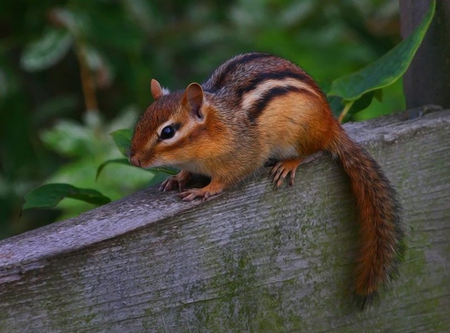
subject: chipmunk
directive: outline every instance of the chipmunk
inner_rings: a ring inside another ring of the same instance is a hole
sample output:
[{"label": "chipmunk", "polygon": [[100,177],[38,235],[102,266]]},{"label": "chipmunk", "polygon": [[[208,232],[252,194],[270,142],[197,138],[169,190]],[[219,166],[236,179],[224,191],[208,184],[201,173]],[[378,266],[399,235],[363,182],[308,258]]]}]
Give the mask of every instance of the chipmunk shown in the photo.
[{"label": "chipmunk", "polygon": [[[181,171],[163,182],[160,189],[164,191],[178,188],[181,197],[188,202],[198,197],[205,200],[240,181],[261,167],[269,158],[277,161],[270,173],[275,187],[279,188],[287,177],[289,185],[293,185],[297,168],[304,157],[322,150],[330,152],[334,158],[340,161],[349,178],[359,211],[361,246],[356,275],[355,292],[365,300],[376,294],[377,290],[394,272],[403,250],[403,233],[400,220],[401,207],[396,198],[396,193],[375,160],[358,144],[351,140],[339,123],[333,116],[326,98],[314,80],[302,69],[290,61],[266,53],[249,53],[235,56],[218,67],[204,84],[192,83],[183,91],[170,92],[162,87],[156,80],[151,80],[151,91],[154,101],[138,121],[134,131],[130,152],[130,161],[133,165],[144,168],[167,166],[177,166]],[[211,177],[210,183],[205,188],[183,188],[194,173]]]}]

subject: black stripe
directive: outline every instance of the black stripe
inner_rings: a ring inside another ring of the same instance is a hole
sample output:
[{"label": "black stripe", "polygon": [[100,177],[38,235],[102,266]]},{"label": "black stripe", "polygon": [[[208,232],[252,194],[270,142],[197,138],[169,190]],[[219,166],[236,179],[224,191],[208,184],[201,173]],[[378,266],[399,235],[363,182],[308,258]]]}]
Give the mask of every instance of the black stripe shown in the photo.
[{"label": "black stripe", "polygon": [[[272,57],[274,56],[266,53],[250,53],[238,56],[230,60],[222,66],[219,67],[218,70],[220,69],[220,73],[215,79],[209,91],[212,92],[219,90],[223,86],[226,79],[230,74],[232,74],[238,65],[245,64],[250,62],[256,59],[267,57]],[[211,75],[213,76],[216,74],[214,73]]]},{"label": "black stripe", "polygon": [[259,100],[254,103],[247,113],[251,123],[254,123],[262,112],[273,99],[279,96],[282,96],[294,91],[299,92],[305,91],[307,90],[292,86],[285,86],[283,87],[276,87],[271,89],[264,93],[264,94]]},{"label": "black stripe", "polygon": [[257,75],[249,81],[246,85],[242,86],[237,89],[237,95],[242,99],[242,95],[257,88],[257,86],[263,82],[270,80],[281,80],[286,78],[290,78],[297,79],[304,82],[306,81],[307,84],[311,84],[312,80],[306,73],[296,72],[289,70],[283,70],[285,71],[271,72],[261,73]]}]

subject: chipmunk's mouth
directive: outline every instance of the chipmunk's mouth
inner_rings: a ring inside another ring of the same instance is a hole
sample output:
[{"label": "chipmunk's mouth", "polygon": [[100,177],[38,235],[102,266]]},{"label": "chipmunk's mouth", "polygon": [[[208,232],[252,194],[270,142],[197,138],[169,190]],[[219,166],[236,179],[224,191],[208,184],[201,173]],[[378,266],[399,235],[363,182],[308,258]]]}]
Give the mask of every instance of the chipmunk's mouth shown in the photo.
[{"label": "chipmunk's mouth", "polygon": [[129,163],[137,167],[147,169],[155,166],[155,163],[152,161],[147,160],[139,154],[131,152],[129,158]]}]

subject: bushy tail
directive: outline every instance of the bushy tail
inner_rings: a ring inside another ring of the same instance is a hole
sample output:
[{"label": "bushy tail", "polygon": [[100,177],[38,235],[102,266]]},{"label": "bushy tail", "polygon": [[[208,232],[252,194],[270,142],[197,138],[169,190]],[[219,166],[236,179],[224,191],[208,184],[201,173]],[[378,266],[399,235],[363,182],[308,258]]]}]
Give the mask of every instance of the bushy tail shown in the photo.
[{"label": "bushy tail", "polygon": [[351,140],[339,125],[338,135],[331,141],[327,149],[332,153],[334,157],[340,160],[346,173],[348,174],[359,211],[360,234],[361,244],[359,257],[357,261],[356,282],[356,294],[363,297],[364,302],[376,293],[380,286],[395,272],[398,262],[403,256],[405,250],[404,245],[404,234],[402,228],[400,215],[401,207],[397,200],[395,191],[377,163],[361,146]]}]

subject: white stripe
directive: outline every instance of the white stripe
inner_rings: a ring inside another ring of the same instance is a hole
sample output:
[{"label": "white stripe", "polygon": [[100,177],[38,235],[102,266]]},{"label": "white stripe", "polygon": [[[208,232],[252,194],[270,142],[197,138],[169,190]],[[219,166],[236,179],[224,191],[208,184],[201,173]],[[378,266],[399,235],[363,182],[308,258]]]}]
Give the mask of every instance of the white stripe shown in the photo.
[{"label": "white stripe", "polygon": [[167,126],[173,124],[173,120],[171,119],[165,122],[157,128],[155,133],[149,133],[147,142],[146,143],[144,147],[144,150],[148,150],[152,148],[155,144],[156,140],[156,138],[160,136],[162,129]]},{"label": "white stripe", "polygon": [[[163,140],[160,142],[163,144],[169,146],[174,144],[182,138],[184,138],[189,135],[193,128],[195,128],[195,122],[191,119],[189,117],[187,123],[183,123],[180,129],[176,131],[175,135],[172,138]],[[161,125],[158,128],[156,133],[160,136],[161,132],[164,128],[165,127],[173,124],[176,122],[175,119],[171,119],[165,122]]]}]

